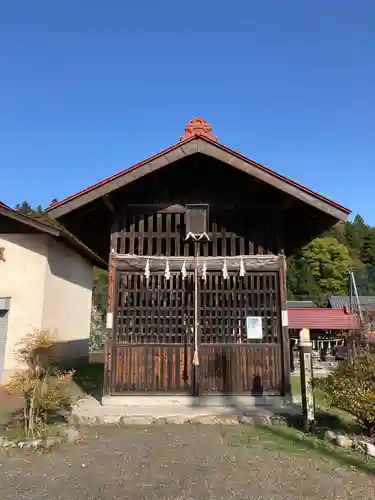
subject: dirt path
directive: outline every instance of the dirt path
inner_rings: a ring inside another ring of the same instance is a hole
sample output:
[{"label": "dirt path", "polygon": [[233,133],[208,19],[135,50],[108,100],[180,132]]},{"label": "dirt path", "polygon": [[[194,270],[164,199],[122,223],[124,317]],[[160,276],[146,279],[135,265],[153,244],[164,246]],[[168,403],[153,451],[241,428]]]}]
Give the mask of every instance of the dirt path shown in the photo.
[{"label": "dirt path", "polygon": [[224,430],[217,426],[203,426],[182,425],[169,427],[163,426],[144,429],[135,427],[123,429],[113,428],[91,429],[86,440],[79,445],[63,447],[47,454],[40,455],[16,451],[9,454],[0,453],[0,480],[2,500],[40,499],[52,500],[123,499],[264,499],[271,500],[291,499],[328,500],[351,499],[366,500],[375,499],[375,477],[340,465],[323,458],[310,457],[305,454],[293,456],[285,452],[269,451],[262,441],[256,441],[250,447],[230,445],[232,430]]}]

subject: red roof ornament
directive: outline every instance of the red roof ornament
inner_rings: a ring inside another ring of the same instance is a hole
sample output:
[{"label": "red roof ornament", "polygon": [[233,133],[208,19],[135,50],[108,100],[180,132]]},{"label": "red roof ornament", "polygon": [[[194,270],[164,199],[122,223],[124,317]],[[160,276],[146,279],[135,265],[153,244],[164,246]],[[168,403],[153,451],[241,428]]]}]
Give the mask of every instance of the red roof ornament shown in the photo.
[{"label": "red roof ornament", "polygon": [[205,119],[201,118],[192,118],[185,128],[185,134],[180,138],[180,142],[194,136],[202,136],[217,142],[217,137],[213,135],[211,126]]}]

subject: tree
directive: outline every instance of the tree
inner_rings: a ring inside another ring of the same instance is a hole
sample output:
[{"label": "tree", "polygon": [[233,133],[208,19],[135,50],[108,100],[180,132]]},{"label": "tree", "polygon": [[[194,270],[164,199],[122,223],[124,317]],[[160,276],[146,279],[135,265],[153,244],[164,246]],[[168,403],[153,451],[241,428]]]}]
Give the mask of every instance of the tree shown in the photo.
[{"label": "tree", "polygon": [[319,284],[313,276],[310,268],[307,262],[302,257],[300,252],[296,257],[290,260],[287,272],[287,287],[288,299],[303,300],[311,300],[319,305],[324,305],[325,298]]},{"label": "tree", "polygon": [[371,267],[375,267],[375,232],[373,228],[368,228],[368,229],[362,240],[361,244],[360,255],[361,261],[365,264]]},{"label": "tree", "polygon": [[107,302],[108,276],[108,272],[102,269],[94,268],[93,275],[93,299],[98,308],[99,313],[104,317],[107,311]]},{"label": "tree", "polygon": [[360,356],[356,357],[352,363],[342,363],[326,378],[316,379],[314,385],[325,393],[329,406],[334,407],[349,413],[355,417],[366,432],[368,436],[374,437],[375,433],[375,357],[374,353],[364,351]]},{"label": "tree", "polygon": [[354,219],[353,223],[346,223],[346,240],[351,249],[355,250],[360,253],[363,242],[363,240],[367,233],[369,227],[365,223],[363,219],[359,214]]},{"label": "tree", "polygon": [[350,257],[348,249],[345,245],[340,243],[333,237],[328,236],[321,238],[316,238],[301,250],[301,266],[305,268],[305,272],[307,276],[311,276],[320,289],[322,294],[326,299],[330,294],[337,295],[342,295],[347,293],[348,272],[352,261]]},{"label": "tree", "polygon": [[89,347],[90,351],[95,351],[103,348],[106,338],[106,332],[103,326],[105,326],[103,317],[96,304],[93,301],[91,312],[90,336],[89,343]]},{"label": "tree", "polygon": [[23,201],[21,204],[17,204],[14,209],[24,215],[32,215],[34,211],[31,206],[27,201]]}]

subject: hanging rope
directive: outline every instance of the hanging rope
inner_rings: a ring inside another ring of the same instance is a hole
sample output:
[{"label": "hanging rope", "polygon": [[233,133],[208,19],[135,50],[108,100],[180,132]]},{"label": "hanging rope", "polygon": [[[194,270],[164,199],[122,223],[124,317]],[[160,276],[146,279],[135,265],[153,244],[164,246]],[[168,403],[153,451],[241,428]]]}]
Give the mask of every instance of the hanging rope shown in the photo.
[{"label": "hanging rope", "polygon": [[[200,256],[200,276],[203,271],[203,265],[205,265],[207,274],[213,270],[217,270],[221,268],[224,274],[235,271],[241,275],[254,270],[260,270],[264,267],[268,267],[272,264],[276,269],[280,263],[280,256],[268,255],[258,255],[250,256],[239,255],[235,256]],[[113,259],[116,261],[126,262],[134,271],[141,270],[147,276],[149,272],[165,270],[167,261],[171,271],[171,273],[180,270],[182,275],[186,277],[185,271],[191,270],[192,271],[197,262],[195,257],[175,256],[153,256],[149,255],[145,256],[133,254],[120,254],[113,252]]]},{"label": "hanging rope", "polygon": [[229,276],[227,266],[226,260],[224,260],[222,271],[223,279],[228,279]]},{"label": "hanging rope", "polygon": [[147,259],[144,272],[144,275],[147,280],[150,278],[150,264],[149,259]]},{"label": "hanging rope", "polygon": [[207,267],[206,262],[203,263],[202,272],[202,279],[205,283],[207,279]]},{"label": "hanging rope", "polygon": [[169,262],[167,259],[165,271],[164,275],[166,280],[169,280],[171,275],[170,272]]},{"label": "hanging rope", "polygon": [[239,273],[240,277],[244,277],[245,276],[245,272],[246,272],[244,263],[242,258],[241,256],[240,265],[240,269]]},{"label": "hanging rope", "polygon": [[182,266],[181,271],[182,278],[184,281],[187,276],[186,265],[186,261],[184,261]]},{"label": "hanging rope", "polygon": [[199,251],[199,247],[195,244],[195,251],[196,263],[194,271],[194,353],[192,363],[195,366],[199,366],[198,345],[198,277]]}]

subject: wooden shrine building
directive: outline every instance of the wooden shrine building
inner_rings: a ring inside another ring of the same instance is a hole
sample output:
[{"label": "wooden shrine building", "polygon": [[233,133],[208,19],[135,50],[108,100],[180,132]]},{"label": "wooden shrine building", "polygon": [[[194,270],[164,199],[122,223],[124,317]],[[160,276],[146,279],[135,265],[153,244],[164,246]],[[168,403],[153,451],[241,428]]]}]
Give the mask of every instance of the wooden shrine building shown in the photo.
[{"label": "wooden shrine building", "polygon": [[213,134],[210,126],[204,119],[194,118],[177,144],[91,187],[51,206],[48,212],[102,258],[109,261],[109,300],[107,322],[109,333],[106,349],[105,393],[111,395],[133,393],[211,394],[215,393],[288,395],[290,391],[290,359],[285,284],[285,257],[340,220],[345,220],[350,212],[343,207],[222,145]]}]

